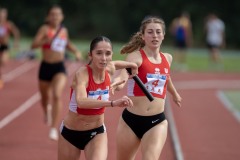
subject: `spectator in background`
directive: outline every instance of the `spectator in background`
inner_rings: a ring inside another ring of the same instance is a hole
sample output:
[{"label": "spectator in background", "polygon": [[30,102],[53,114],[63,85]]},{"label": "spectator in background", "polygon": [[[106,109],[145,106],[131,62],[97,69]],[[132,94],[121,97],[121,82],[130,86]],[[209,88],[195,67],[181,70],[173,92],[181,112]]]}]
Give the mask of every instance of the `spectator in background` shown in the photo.
[{"label": "spectator in background", "polygon": [[0,89],[3,87],[4,83],[2,79],[2,66],[8,61],[9,57],[8,50],[9,52],[9,43],[10,35],[12,34],[14,38],[14,48],[18,48],[19,44],[20,33],[18,28],[16,27],[14,23],[8,20],[8,10],[5,8],[0,8]]},{"label": "spectator in background", "polygon": [[77,48],[70,41],[68,36],[68,32],[67,28],[62,25],[62,20],[63,22],[64,16],[62,10],[60,6],[54,5],[48,11],[46,19],[46,23],[41,26],[34,39],[31,48],[33,49],[41,47],[42,49],[42,60],[39,71],[39,88],[41,95],[41,101],[45,117],[45,121],[49,124],[51,128],[49,134],[49,138],[53,140],[58,140],[58,130],[57,132],[58,122],[62,107],[61,97],[67,80],[67,76],[65,66],[64,67],[65,51],[66,49],[70,50],[76,57],[79,61],[81,58],[81,54]]},{"label": "spectator in background", "polygon": [[206,40],[207,46],[209,50],[210,56],[210,60],[211,64],[217,64],[217,66],[221,66],[220,48],[223,47],[225,47],[225,25],[223,21],[217,17],[217,15],[213,13],[210,13],[207,17],[206,19],[205,26]]},{"label": "spectator in background", "polygon": [[189,14],[186,12],[182,12],[181,15],[173,20],[170,26],[170,31],[173,37],[174,37],[175,53],[174,51],[175,65],[175,69],[180,71],[184,71],[187,70],[186,59],[186,55],[188,47],[192,44],[192,25]]}]

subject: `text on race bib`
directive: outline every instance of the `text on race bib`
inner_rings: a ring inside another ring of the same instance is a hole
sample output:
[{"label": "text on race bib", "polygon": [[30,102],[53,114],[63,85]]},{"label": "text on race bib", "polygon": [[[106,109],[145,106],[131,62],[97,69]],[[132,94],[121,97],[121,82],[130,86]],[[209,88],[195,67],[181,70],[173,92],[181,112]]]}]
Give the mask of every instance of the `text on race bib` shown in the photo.
[{"label": "text on race bib", "polygon": [[88,98],[93,99],[107,101],[109,100],[109,90],[107,89],[103,90],[91,91],[89,91],[88,96]]},{"label": "text on race bib", "polygon": [[161,95],[163,94],[164,87],[166,83],[167,77],[166,75],[156,74],[150,74],[148,73],[146,77],[147,79],[147,83],[145,83],[145,86],[149,92],[150,92]]}]

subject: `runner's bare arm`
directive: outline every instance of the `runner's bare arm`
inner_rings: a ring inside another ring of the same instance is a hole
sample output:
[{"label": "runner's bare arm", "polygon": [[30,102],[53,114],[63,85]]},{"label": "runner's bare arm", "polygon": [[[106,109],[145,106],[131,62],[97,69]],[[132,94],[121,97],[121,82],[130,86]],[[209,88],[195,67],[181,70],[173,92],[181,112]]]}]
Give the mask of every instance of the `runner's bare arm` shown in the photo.
[{"label": "runner's bare arm", "polygon": [[41,46],[45,43],[47,42],[46,35],[46,31],[47,29],[45,25],[44,25],[41,27],[40,28],[37,33],[32,43],[31,48],[31,49],[35,49]]},{"label": "runner's bare arm", "polygon": [[[82,60],[82,54],[78,49],[71,41],[68,37],[68,39],[67,46],[66,46],[69,51],[74,54],[77,60]],[[66,32],[68,33],[67,30]]]}]

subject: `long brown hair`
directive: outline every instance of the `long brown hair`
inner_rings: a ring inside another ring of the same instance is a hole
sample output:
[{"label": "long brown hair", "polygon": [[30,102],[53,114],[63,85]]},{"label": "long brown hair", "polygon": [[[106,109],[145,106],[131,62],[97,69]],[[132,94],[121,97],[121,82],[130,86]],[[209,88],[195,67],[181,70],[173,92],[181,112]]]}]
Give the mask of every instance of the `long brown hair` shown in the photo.
[{"label": "long brown hair", "polygon": [[131,38],[129,42],[125,45],[123,47],[120,52],[122,54],[130,53],[141,48],[145,46],[145,44],[142,38],[142,34],[143,35],[147,25],[150,23],[159,23],[162,27],[162,29],[165,35],[165,22],[160,18],[156,16],[147,16],[142,20],[141,25],[139,31],[134,34]]}]

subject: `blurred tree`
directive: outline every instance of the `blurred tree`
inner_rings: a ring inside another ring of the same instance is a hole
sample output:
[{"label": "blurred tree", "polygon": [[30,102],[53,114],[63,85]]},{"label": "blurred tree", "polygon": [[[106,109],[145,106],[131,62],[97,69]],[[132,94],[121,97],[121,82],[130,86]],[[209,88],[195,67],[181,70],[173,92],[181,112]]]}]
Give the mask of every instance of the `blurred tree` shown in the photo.
[{"label": "blurred tree", "polygon": [[[35,33],[37,28],[44,22],[44,18],[49,7],[54,4],[58,4],[62,6],[65,16],[65,24],[69,29],[70,35],[72,38],[85,39],[90,39],[100,34],[108,36],[113,40],[124,41],[128,40],[131,35],[138,30],[140,23],[144,16],[153,14],[161,17],[165,20],[167,28],[170,22],[184,10],[190,13],[193,26],[193,31],[195,46],[203,46],[205,42],[204,40],[203,27],[205,16],[210,12],[216,12],[226,25],[226,35],[227,47],[234,47],[240,48],[238,44],[240,43],[240,29],[239,31],[240,23],[239,19],[240,13],[240,0],[232,0],[230,4],[228,1],[206,0],[146,0],[139,1],[133,0],[73,0],[25,0],[18,1],[16,0],[1,0],[0,7],[2,6],[8,8],[9,12],[9,18],[17,24],[21,30],[22,34],[29,36],[33,36]],[[167,43],[172,39],[168,34],[168,28],[167,30],[166,41],[163,43]]]}]

